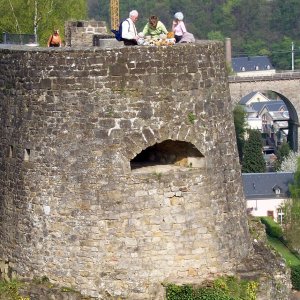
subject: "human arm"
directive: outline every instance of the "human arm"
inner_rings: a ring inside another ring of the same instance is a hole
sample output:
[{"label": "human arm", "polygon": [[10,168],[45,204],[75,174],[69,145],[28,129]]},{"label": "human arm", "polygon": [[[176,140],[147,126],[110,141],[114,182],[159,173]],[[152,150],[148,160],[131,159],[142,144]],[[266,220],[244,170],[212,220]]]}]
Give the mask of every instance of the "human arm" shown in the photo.
[{"label": "human arm", "polygon": [[159,21],[157,26],[159,29],[161,33],[167,34],[168,32],[168,31],[163,23]]},{"label": "human arm", "polygon": [[175,32],[175,28],[178,24],[178,21],[177,20],[173,20],[172,27],[172,31]]},{"label": "human arm", "polygon": [[182,31],[182,33],[186,33],[187,32],[184,22],[180,22],[180,26]]},{"label": "human arm", "polygon": [[47,47],[50,47],[51,42],[53,37],[53,35],[51,35],[48,40],[47,45]]},{"label": "human arm", "polygon": [[143,32],[144,36],[149,35],[149,23],[147,23],[144,28],[142,32]]}]

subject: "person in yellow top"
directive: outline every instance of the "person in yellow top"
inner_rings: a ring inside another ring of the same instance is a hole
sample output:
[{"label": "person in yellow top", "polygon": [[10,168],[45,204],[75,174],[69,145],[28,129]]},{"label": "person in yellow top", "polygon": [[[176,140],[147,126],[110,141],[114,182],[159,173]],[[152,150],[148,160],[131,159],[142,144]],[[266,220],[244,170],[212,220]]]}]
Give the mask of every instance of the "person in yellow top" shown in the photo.
[{"label": "person in yellow top", "polygon": [[62,45],[62,43],[61,38],[59,34],[59,30],[54,30],[53,34],[49,37],[47,45],[49,47],[61,47]]},{"label": "person in yellow top", "polygon": [[145,26],[143,30],[144,37],[145,36],[151,36],[151,38],[157,38],[161,35],[159,34],[167,34],[168,32],[164,24],[160,21],[159,21],[157,16],[150,16],[148,23]]}]

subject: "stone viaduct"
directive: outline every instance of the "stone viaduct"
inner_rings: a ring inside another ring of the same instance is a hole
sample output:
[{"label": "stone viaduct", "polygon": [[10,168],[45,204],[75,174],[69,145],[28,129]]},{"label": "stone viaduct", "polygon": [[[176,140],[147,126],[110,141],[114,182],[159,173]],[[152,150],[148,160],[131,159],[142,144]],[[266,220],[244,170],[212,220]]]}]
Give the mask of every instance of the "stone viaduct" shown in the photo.
[{"label": "stone viaduct", "polygon": [[[100,299],[166,299],[162,283],[198,283],[225,274],[236,274],[240,265],[243,272],[263,271],[264,259],[259,260],[254,267],[250,264],[253,248],[249,233],[234,131],[231,100],[225,63],[223,43],[200,41],[194,44],[178,45],[171,47],[125,47],[119,49],[83,48],[42,49],[18,48],[0,49],[0,251],[0,276],[5,278],[17,274],[22,277],[47,276],[52,282],[78,289],[84,294]],[[269,251],[266,260],[270,270],[263,276],[277,288],[262,286],[262,291],[269,294],[260,299],[287,299],[288,284],[281,278],[287,278],[284,267],[271,260]],[[240,83],[230,83],[237,86],[234,99],[245,93],[239,90]],[[280,297],[273,293],[277,291],[282,288]],[[294,97],[284,93],[292,102]]]},{"label": "stone viaduct", "polygon": [[289,125],[289,135],[292,143],[293,150],[297,150],[299,146],[298,129],[299,125],[299,121],[298,117],[300,110],[300,72],[286,72],[284,73],[277,73],[271,76],[249,77],[243,78],[245,77],[229,76],[229,82],[230,92],[233,103],[238,103],[240,99],[248,94],[253,91],[265,91],[270,90],[274,92],[280,96],[284,101],[289,111],[290,116]]}]

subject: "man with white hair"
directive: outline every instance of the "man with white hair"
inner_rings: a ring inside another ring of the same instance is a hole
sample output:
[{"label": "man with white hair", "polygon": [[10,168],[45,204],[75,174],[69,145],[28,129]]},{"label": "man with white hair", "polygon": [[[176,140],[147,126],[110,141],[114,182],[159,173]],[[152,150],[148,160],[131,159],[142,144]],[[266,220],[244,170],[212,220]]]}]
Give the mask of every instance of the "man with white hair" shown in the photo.
[{"label": "man with white hair", "polygon": [[128,46],[137,45],[137,41],[139,38],[135,25],[136,20],[137,22],[138,17],[138,13],[136,10],[132,10],[129,14],[129,18],[123,21],[122,26],[122,36],[124,43],[125,46]]}]

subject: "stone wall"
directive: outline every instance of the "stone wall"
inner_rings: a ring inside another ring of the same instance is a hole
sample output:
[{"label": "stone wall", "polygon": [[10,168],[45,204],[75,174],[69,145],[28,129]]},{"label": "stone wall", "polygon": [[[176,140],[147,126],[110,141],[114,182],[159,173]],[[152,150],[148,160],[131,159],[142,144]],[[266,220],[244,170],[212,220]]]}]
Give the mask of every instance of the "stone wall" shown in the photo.
[{"label": "stone wall", "polygon": [[108,37],[112,37],[111,32],[108,32],[106,22],[102,21],[87,21],[81,20],[83,21],[69,21],[65,22],[65,40],[66,46],[78,47],[90,47],[96,44],[94,40],[95,36]]},{"label": "stone wall", "polygon": [[[232,115],[232,109],[226,73],[223,43],[202,41],[196,44],[177,45],[172,47],[126,47],[119,49],[1,49],[0,98],[0,144],[0,260],[11,263],[12,271],[24,277],[47,276],[53,282],[77,287],[82,293],[102,299],[164,299],[163,282],[198,283],[221,274],[233,273],[238,262],[247,256],[252,247],[248,232]],[[151,160],[151,148],[138,168],[133,168],[132,163],[138,155],[156,144],[160,156],[168,149],[169,162]],[[201,160],[199,164],[190,162]]]}]

